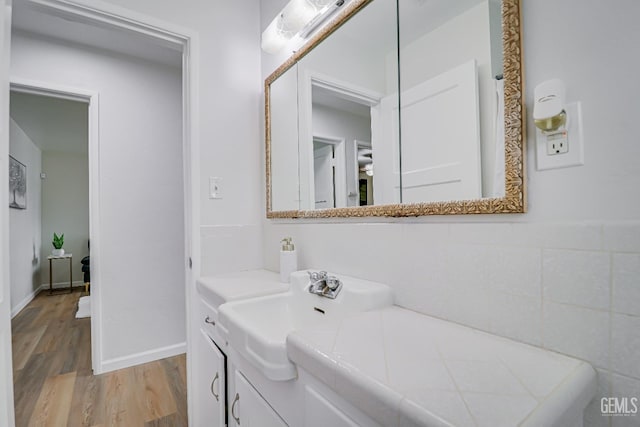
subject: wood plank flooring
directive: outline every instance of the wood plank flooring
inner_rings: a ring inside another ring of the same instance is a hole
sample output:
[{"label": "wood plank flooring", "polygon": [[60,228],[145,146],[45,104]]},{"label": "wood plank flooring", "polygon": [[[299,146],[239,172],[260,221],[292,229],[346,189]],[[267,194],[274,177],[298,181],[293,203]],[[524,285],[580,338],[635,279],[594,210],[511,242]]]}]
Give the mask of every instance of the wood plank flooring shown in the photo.
[{"label": "wood plank flooring", "polygon": [[132,427],[187,426],[186,379],[186,364],[184,355],[169,358],[97,376],[92,375],[91,364],[90,319],[75,319],[78,298],[85,294],[78,289],[73,292],[50,296],[42,292],[12,320],[14,381],[14,395],[17,427],[46,426],[58,427],[69,426],[121,426]]}]

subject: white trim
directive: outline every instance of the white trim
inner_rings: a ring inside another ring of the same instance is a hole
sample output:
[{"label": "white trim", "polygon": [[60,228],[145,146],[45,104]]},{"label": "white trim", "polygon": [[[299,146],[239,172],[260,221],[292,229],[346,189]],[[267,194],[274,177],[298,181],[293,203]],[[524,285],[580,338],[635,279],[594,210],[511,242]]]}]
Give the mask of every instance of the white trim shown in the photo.
[{"label": "white trim", "polygon": [[[10,318],[11,306],[10,298],[9,225],[9,211],[4,207],[0,211],[0,369],[0,425],[7,426],[15,425],[12,355],[12,331]],[[12,0],[0,0],[0,125],[0,200],[7,200],[8,194],[9,117],[9,75],[12,5]]]},{"label": "white trim", "polygon": [[350,83],[336,78],[332,76],[316,72],[307,71],[307,78],[311,85],[333,92],[338,98],[358,103],[363,105],[374,106],[380,103],[383,95],[373,90]]},{"label": "white trim", "polygon": [[[314,180],[313,153],[312,143],[307,145],[304,141],[314,141],[312,112],[313,108],[312,87],[319,87],[332,92],[336,97],[363,105],[369,106],[372,110],[372,127],[374,123],[374,110],[384,97],[381,93],[336,78],[332,76],[306,69],[298,82],[299,106],[299,120],[298,137],[300,142],[298,153],[300,196],[300,209],[315,209],[313,184]],[[348,205],[348,191],[345,191],[345,206]],[[346,184],[346,172],[345,174],[345,186]],[[360,188],[356,185],[356,189]]]},{"label": "white trim", "polygon": [[186,353],[187,346],[186,342],[171,345],[126,356],[105,360],[101,363],[106,372],[107,372],[130,367],[182,354]]},{"label": "white trim", "polygon": [[90,188],[89,193],[89,234],[91,242],[92,260],[91,266],[92,282],[92,297],[93,305],[92,310],[91,331],[92,367],[96,374],[101,373],[102,355],[101,299],[100,294],[101,275],[99,262],[101,249],[100,228],[100,206],[99,199],[100,176],[99,169],[100,161],[99,152],[99,93],[88,89],[67,86],[40,81],[30,80],[14,76],[10,78],[12,90],[57,98],[79,100],[83,102],[88,102],[88,152]]},{"label": "white trim", "polygon": [[157,20],[149,16],[105,2],[92,0],[84,0],[82,4],[67,0],[26,0],[29,5],[40,12],[67,20],[71,20],[92,26],[110,26],[124,31],[146,36],[150,39],[164,41],[163,46],[181,51],[185,43],[192,35],[189,31],[171,24]]},{"label": "white trim", "polygon": [[335,173],[334,184],[336,207],[348,207],[346,168],[346,142],[345,138],[313,134],[313,142],[320,142],[326,144],[334,145],[334,169]]},{"label": "white trim", "polygon": [[187,264],[191,259],[191,269],[186,264],[185,275],[186,354],[187,372],[187,403],[188,419],[194,420],[193,398],[195,391],[193,387],[194,382],[193,358],[193,344],[190,333],[192,326],[192,313],[197,305],[192,301],[195,294],[195,280],[200,276],[201,266],[200,211],[195,202],[199,200],[200,194],[200,156],[199,123],[199,104],[198,100],[199,86],[199,41],[196,35],[190,34],[184,46],[183,55],[183,68],[182,72],[183,80],[183,151],[185,224],[185,255]]},{"label": "white trim", "polygon": [[[42,289],[42,285],[34,290],[29,294],[21,301],[14,307],[12,307],[11,312],[11,317],[12,319],[30,303]],[[67,285],[68,287],[68,282]]]},{"label": "white trim", "polygon": [[[49,290],[49,283],[43,283],[29,294],[21,301],[15,306],[11,310],[11,317],[12,319],[18,314],[41,292],[45,292]],[[69,289],[69,282],[58,282],[52,284],[52,289]],[[72,287],[84,287],[84,282],[82,281],[72,281]]]},{"label": "white trim", "polygon": [[69,100],[91,104],[91,98],[98,95],[98,92],[84,88],[75,87],[42,81],[22,78],[18,76],[10,76],[10,91],[17,92]]},{"label": "white trim", "polygon": [[[29,94],[43,96],[47,96],[55,98],[78,102],[89,103],[89,97],[87,96],[75,95],[80,92],[78,89],[64,88],[65,89],[60,88],[54,89],[53,88],[41,87],[41,82],[35,82],[26,80],[22,80],[18,78],[11,78],[11,91],[13,92]],[[19,84],[18,81],[22,81]]]}]

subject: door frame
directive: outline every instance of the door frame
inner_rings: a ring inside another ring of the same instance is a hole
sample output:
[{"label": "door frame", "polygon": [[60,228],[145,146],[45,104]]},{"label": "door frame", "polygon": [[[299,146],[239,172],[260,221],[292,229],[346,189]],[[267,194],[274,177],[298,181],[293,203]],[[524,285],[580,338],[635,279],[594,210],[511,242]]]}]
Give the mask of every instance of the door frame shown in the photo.
[{"label": "door frame", "polygon": [[[334,178],[334,195],[336,207],[346,207],[348,202],[347,197],[346,161],[346,142],[344,138],[334,137],[323,135],[319,135],[313,134],[312,141],[334,146],[334,154],[333,165],[335,173]],[[310,189],[312,200],[315,200],[315,194],[314,185]]]},{"label": "door frame", "polygon": [[[0,271],[0,425],[13,426],[15,423],[12,354],[10,284],[9,237],[9,209],[5,204],[0,211]],[[8,179],[9,135],[9,71],[12,7],[12,0],[0,0],[0,133],[0,199],[8,201]]]},{"label": "door frame", "polygon": [[[82,0],[82,4],[69,0],[27,0],[31,5],[50,15],[82,22],[91,26],[107,27],[152,38],[166,46],[182,52],[182,139],[184,188],[185,282],[186,304],[185,311],[186,319],[188,387],[191,388],[191,343],[187,336],[191,326],[191,306],[193,289],[200,270],[200,240],[199,235],[200,213],[193,203],[198,200],[200,188],[199,178],[200,172],[199,156],[200,146],[198,129],[199,125],[199,42],[197,33],[189,29],[183,28],[131,10],[95,0]],[[92,362],[95,375],[103,372],[101,346],[99,337],[92,346]],[[7,379],[12,389],[11,346],[8,350],[9,363],[0,363],[0,377]],[[73,93],[80,92],[80,96],[86,98],[92,99],[98,115],[98,94],[91,91],[63,88],[62,92]],[[11,24],[11,0],[3,0],[4,9],[2,19]],[[3,287],[8,286],[8,257],[2,257],[3,273],[1,277]],[[7,395],[9,421],[14,420],[13,393]],[[97,314],[96,322],[92,321],[92,335],[101,336],[100,320]],[[2,214],[2,234],[8,236],[8,214]],[[97,215],[98,193],[91,197],[92,215]],[[9,112],[0,108],[2,125],[9,124]],[[99,312],[99,277],[93,290]],[[0,316],[0,322],[8,322],[10,332],[10,313],[2,312]],[[0,146],[0,159],[8,155],[8,144]],[[8,188],[8,174],[1,174],[0,185]],[[90,233],[99,237],[99,223],[95,217],[91,220],[97,226]],[[5,42],[0,56],[8,57],[10,46]],[[98,132],[97,125],[90,129],[90,139],[92,132]],[[99,153],[95,150],[96,159],[90,158],[90,163],[97,160]],[[90,174],[97,173],[96,164]],[[92,252],[100,249],[92,244]],[[192,410],[190,403],[188,409],[190,418]],[[10,79],[19,84],[20,78]],[[0,76],[8,70],[0,70]],[[90,184],[94,193],[97,188]],[[44,88],[51,87],[44,82]],[[9,34],[11,29],[5,29]]]},{"label": "door frame", "polygon": [[101,294],[100,254],[101,250],[100,226],[100,177],[99,168],[100,162],[99,151],[99,93],[91,90],[60,85],[42,81],[29,80],[16,77],[10,77],[10,92],[22,93],[81,102],[88,105],[88,153],[89,175],[89,235],[93,257],[91,264],[92,300],[91,334],[92,368],[96,374],[102,371],[102,330],[101,323],[102,317]]},{"label": "door frame", "polygon": [[[299,108],[299,146],[298,159],[299,165],[300,209],[314,209],[313,186],[313,138],[314,138],[312,113],[313,109],[312,90],[314,86],[331,92],[342,99],[369,106],[372,111],[372,126],[375,126],[373,112],[384,96],[379,93],[316,71],[307,69],[302,72],[298,80]],[[304,143],[310,141],[310,144]]]}]

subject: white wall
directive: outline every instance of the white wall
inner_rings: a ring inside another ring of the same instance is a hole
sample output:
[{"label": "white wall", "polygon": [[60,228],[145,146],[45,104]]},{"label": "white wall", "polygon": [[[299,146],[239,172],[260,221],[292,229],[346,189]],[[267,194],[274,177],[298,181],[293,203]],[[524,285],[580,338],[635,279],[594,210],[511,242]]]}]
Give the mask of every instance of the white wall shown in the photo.
[{"label": "white wall", "polygon": [[[640,317],[640,200],[637,196],[640,185],[640,148],[636,130],[640,81],[636,76],[640,61],[635,54],[640,31],[635,18],[640,15],[640,2],[621,0],[614,6],[604,2],[538,0],[522,2],[526,101],[530,112],[534,86],[547,79],[558,76],[567,83],[569,101],[582,101],[585,139],[585,167],[536,172],[532,122],[528,113],[527,152],[529,210],[528,214],[402,219],[264,221],[264,250],[266,267],[278,270],[278,241],[284,236],[292,236],[299,251],[299,266],[321,268],[386,282],[395,288],[397,303],[405,307],[581,358],[595,365],[600,375],[599,395],[640,396],[640,372],[638,368]],[[609,425],[610,418],[600,416],[597,399],[587,412],[588,426]],[[636,422],[633,418],[615,418],[613,426]],[[268,74],[273,60],[265,57],[263,75]]]},{"label": "white wall", "polygon": [[40,176],[42,157],[41,151],[13,119],[10,119],[10,136],[9,153],[16,159],[27,166],[27,210],[9,209],[9,232],[11,303],[12,316],[16,314],[32,299],[41,283],[41,277],[40,268],[42,263],[40,254],[41,240],[41,183]]},{"label": "white wall", "polygon": [[178,346],[185,341],[183,193],[182,181],[181,70],[108,52],[15,34],[12,41],[11,74],[16,77],[97,91],[100,95],[99,151],[100,159],[100,230],[101,256],[99,261],[101,273],[102,333],[102,356],[104,365],[145,352],[150,352]]},{"label": "white wall", "polygon": [[[243,1],[213,2],[206,0],[191,0],[180,2],[160,2],[153,0],[106,0],[107,3],[192,30],[198,35],[199,62],[195,65],[199,80],[199,99],[200,117],[198,130],[200,142],[200,200],[193,201],[200,211],[201,275],[256,268],[261,265],[261,219],[264,214],[264,208],[257,195],[263,192],[261,167],[259,103],[263,83],[260,78],[259,0]],[[223,199],[212,200],[208,198],[210,176],[223,177]],[[80,3],[99,4],[96,0],[81,0]]]},{"label": "white wall", "polygon": [[300,202],[298,156],[298,115],[291,113],[297,111],[298,95],[297,66],[294,66],[281,75],[270,87],[271,129],[271,139],[278,142],[272,146],[271,155],[271,167],[279,172],[272,182],[271,205],[272,210],[276,211],[300,209]]},{"label": "white wall", "polygon": [[[87,153],[42,151],[42,172],[46,173],[46,178],[42,182],[42,231],[43,241],[40,258],[44,260],[41,270],[41,283],[45,286],[49,286],[49,264],[46,258],[51,254],[53,233],[64,234],[64,252],[73,254],[72,268],[73,274],[73,280],[77,285],[83,283],[83,277],[81,259],[90,253],[87,244],[89,237],[89,180],[88,157]],[[68,260],[53,260],[53,283],[68,286],[69,278],[69,271]]]},{"label": "white wall", "polygon": [[41,151],[76,152],[88,153],[88,103],[82,101],[65,99],[13,91],[11,95],[11,117],[15,120]]}]

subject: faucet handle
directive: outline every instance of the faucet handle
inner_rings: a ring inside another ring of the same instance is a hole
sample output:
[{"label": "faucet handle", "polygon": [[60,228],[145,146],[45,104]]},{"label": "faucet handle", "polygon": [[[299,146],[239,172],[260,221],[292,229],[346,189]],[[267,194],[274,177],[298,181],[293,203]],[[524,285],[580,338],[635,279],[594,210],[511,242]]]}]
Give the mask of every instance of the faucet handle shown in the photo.
[{"label": "faucet handle", "polygon": [[311,280],[315,282],[319,281],[324,280],[327,278],[327,273],[326,271],[322,271],[316,272],[308,271],[308,274]]},{"label": "faucet handle", "polygon": [[340,280],[335,276],[328,276],[326,279],[326,285],[330,290],[334,291],[339,288],[342,284]]}]

